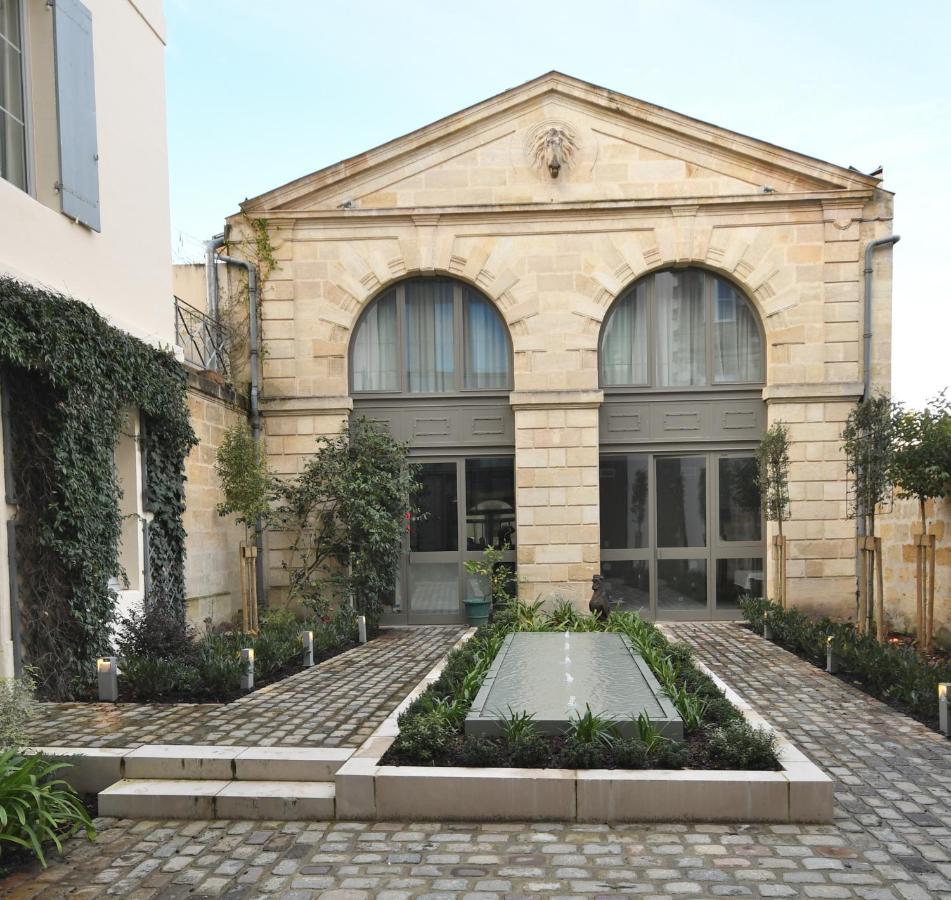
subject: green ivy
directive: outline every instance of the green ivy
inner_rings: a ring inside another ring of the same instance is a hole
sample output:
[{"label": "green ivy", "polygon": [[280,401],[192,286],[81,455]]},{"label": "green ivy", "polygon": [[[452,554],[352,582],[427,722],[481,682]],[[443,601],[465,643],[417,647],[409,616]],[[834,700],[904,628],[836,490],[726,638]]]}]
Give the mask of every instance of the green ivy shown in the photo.
[{"label": "green ivy", "polygon": [[157,349],[113,327],[88,304],[7,278],[0,278],[0,356],[12,433],[12,455],[18,513],[17,532],[21,619],[25,655],[34,668],[41,695],[58,700],[73,696],[93,675],[92,659],[109,648],[117,598],[108,588],[109,578],[122,577],[118,554],[121,520],[114,450],[125,407],[136,407],[142,412],[146,455],[146,508],[154,515],[148,529],[149,603],[161,606],[184,624],[184,459],[197,440],[188,420],[185,371],[169,351]]}]

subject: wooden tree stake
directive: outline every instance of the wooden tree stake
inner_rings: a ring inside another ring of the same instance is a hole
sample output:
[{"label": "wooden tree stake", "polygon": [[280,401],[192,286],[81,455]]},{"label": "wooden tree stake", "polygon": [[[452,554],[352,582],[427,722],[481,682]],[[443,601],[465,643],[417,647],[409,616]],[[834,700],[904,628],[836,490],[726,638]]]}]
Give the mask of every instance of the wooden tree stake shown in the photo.
[{"label": "wooden tree stake", "polygon": [[877,572],[876,622],[876,631],[878,643],[883,643],[885,639],[885,630],[883,576],[882,539],[876,536],[875,541],[875,547],[873,553],[873,563]]}]

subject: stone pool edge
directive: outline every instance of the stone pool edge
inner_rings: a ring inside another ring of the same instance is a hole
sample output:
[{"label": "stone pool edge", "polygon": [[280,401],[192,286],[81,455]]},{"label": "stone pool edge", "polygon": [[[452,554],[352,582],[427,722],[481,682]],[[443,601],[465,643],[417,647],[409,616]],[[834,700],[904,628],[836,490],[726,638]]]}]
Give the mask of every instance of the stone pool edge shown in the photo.
[{"label": "stone pool edge", "polygon": [[[438,677],[446,663],[444,658],[336,772],[336,818],[347,820],[380,821],[464,821],[691,822],[828,823],[833,820],[833,780],[750,706],[745,700],[699,660],[694,663],[712,679],[751,724],[775,733],[781,771],[681,770],[598,770],[383,766],[378,763],[398,736],[398,715]],[[461,646],[475,631],[467,632],[455,646]]]}]

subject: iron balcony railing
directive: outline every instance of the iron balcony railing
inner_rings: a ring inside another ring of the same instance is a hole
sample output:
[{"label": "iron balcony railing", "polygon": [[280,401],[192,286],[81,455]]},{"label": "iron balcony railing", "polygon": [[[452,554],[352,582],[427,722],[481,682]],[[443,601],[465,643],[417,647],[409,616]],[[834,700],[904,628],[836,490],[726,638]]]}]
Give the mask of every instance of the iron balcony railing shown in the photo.
[{"label": "iron balcony railing", "polygon": [[230,380],[229,358],[227,336],[225,330],[219,321],[208,316],[201,310],[175,296],[175,307],[176,343],[183,348],[185,361],[191,365],[202,370],[215,372]]}]

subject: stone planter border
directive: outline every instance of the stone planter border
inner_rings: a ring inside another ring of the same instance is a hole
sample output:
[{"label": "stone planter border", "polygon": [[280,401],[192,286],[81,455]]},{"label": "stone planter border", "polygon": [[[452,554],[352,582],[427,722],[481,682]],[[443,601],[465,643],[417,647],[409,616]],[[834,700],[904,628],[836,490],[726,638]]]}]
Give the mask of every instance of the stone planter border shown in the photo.
[{"label": "stone planter border", "polygon": [[[833,780],[782,735],[777,736],[781,771],[667,770],[581,770],[394,766],[378,764],[398,735],[398,715],[441,674],[445,661],[437,665],[336,773],[336,818],[369,821],[538,821],[621,822],[675,821],[708,822],[831,823]],[[708,668],[697,662],[752,724],[775,731],[751,706]],[[475,630],[464,635],[459,644],[466,641]]]}]

